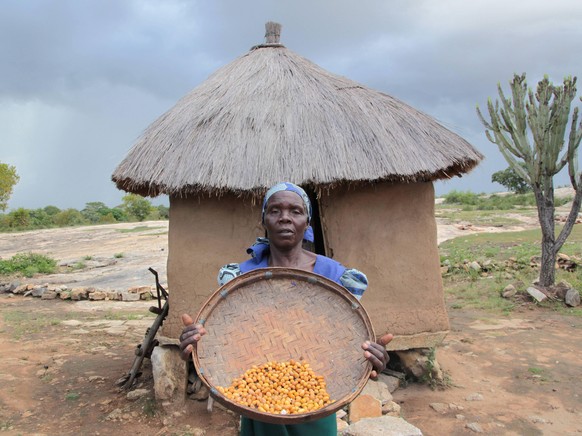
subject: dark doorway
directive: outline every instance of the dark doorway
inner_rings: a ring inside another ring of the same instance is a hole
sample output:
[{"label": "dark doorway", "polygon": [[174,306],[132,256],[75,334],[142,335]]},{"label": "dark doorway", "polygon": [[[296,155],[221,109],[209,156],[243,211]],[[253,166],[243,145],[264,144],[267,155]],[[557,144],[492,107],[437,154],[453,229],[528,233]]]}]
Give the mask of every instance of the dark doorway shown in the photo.
[{"label": "dark doorway", "polygon": [[305,186],[302,186],[309,198],[311,202],[312,208],[312,215],[311,226],[313,230],[314,234],[314,243],[312,247],[309,247],[309,249],[317,254],[326,255],[325,251],[325,247],[321,222],[320,216],[319,205],[315,191],[309,187]]}]

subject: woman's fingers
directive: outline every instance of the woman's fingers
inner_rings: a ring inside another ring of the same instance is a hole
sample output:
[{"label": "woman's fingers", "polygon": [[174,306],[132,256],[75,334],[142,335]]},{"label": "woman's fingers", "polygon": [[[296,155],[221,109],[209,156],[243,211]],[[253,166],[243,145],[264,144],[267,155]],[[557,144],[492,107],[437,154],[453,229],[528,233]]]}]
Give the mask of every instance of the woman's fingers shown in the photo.
[{"label": "woman's fingers", "polygon": [[378,374],[384,370],[389,360],[389,357],[385,347],[393,338],[393,334],[387,334],[379,338],[377,343],[373,343],[369,341],[363,342],[362,347],[364,350],[364,357],[371,362],[374,368],[371,373],[371,377],[375,378]]},{"label": "woman's fingers", "polygon": [[187,326],[193,324],[194,321],[193,321],[192,317],[188,314],[182,314],[181,317],[182,322],[184,326]]},{"label": "woman's fingers", "polygon": [[393,337],[393,335],[391,334],[386,334],[379,338],[377,342],[381,345],[385,347],[388,343],[392,341]]},{"label": "woman's fingers", "polygon": [[183,360],[188,360],[188,359],[194,348],[197,343],[206,332],[205,328],[200,324],[195,325],[193,319],[187,314],[183,314],[181,317],[182,321],[185,326],[179,338],[180,342],[179,346],[181,351],[180,355]]}]

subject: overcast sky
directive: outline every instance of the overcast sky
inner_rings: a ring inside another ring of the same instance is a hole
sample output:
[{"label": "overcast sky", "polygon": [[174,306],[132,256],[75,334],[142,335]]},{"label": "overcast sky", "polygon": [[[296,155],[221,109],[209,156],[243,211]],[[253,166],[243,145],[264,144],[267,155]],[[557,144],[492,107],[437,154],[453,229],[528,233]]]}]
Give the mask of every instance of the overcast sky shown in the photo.
[{"label": "overcast sky", "polygon": [[[283,23],[281,42],[290,49],[330,71],[396,97],[425,112],[468,140],[487,157],[475,170],[462,178],[436,184],[437,195],[453,189],[490,193],[504,188],[490,182],[492,173],[508,167],[494,145],[488,142],[475,111],[476,104],[485,107],[488,97],[497,97],[497,82],[506,89],[514,73],[527,73],[528,83],[533,86],[547,73],[556,84],[567,75],[582,76],[582,0],[280,0],[276,1],[250,0],[3,0],[0,21],[0,161],[15,166],[21,178],[9,203],[9,209],[51,206],[83,208],[86,202],[101,201],[112,207],[120,203],[123,193],[109,180],[114,169],[147,126],[216,70],[264,41],[264,23],[271,20]],[[167,199],[153,199],[155,205]]]}]

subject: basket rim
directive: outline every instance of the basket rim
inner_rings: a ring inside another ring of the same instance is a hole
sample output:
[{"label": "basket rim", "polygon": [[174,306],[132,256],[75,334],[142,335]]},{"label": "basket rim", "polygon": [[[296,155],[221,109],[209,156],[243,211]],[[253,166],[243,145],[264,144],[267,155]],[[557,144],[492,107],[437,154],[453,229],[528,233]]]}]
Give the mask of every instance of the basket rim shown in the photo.
[{"label": "basket rim", "polygon": [[[346,288],[328,278],[312,272],[295,268],[283,267],[269,267],[256,269],[240,275],[220,287],[212,293],[201,307],[194,322],[204,325],[219,302],[231,292],[234,292],[250,284],[263,280],[291,278],[307,281],[312,284],[316,284],[325,289],[339,294],[358,314],[364,323],[368,340],[375,341],[375,333],[370,319],[364,307]],[[254,408],[241,405],[228,399],[217,390],[215,385],[209,380],[198,355],[198,350],[196,346],[191,356],[196,370],[201,380],[208,389],[212,398],[230,410],[255,420],[276,424],[297,424],[312,421],[330,415],[355,399],[363,389],[367,382],[372,371],[372,363],[366,360],[364,371],[361,377],[351,393],[322,408],[308,413],[283,415],[261,412]]]}]

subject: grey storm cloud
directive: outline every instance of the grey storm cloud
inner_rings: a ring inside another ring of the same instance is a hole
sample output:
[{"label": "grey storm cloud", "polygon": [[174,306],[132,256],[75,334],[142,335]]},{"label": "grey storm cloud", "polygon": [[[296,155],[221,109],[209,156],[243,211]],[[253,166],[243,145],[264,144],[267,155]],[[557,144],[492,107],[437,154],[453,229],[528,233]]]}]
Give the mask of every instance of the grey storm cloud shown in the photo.
[{"label": "grey storm cloud", "polygon": [[0,20],[0,160],[15,165],[21,177],[8,207],[41,207],[49,204],[80,208],[89,200],[117,204],[123,195],[110,182],[110,174],[145,127],[216,70],[263,41],[264,23],[271,20],[283,23],[282,42],[292,50],[332,72],[394,96],[427,113],[474,144],[487,159],[467,177],[437,184],[437,192],[456,189],[490,192],[501,188],[490,183],[491,173],[507,166],[494,145],[487,142],[474,110],[477,104],[484,108],[488,97],[497,97],[497,82],[506,87],[513,74],[526,72],[531,86],[547,74],[557,83],[567,75],[579,75],[582,67],[578,46],[582,35],[582,3],[569,0],[466,1],[462,0],[320,0],[242,1],[174,0],[4,0]]}]

